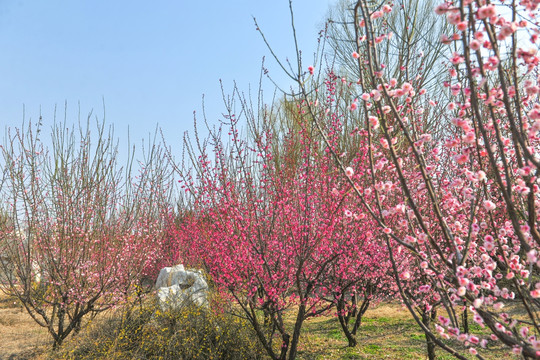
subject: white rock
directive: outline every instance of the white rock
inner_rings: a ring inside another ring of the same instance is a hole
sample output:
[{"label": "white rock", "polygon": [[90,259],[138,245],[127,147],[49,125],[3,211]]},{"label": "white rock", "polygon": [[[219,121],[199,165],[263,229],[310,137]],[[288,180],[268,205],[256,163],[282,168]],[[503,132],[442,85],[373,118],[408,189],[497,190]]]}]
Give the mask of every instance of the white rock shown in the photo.
[{"label": "white rock", "polygon": [[208,286],[201,272],[197,270],[193,271],[185,270],[183,265],[177,265],[173,267],[166,267],[161,270],[155,286],[158,289],[157,294],[159,304],[162,310],[175,309],[179,309],[184,306],[192,304],[199,306],[208,306]]},{"label": "white rock", "polygon": [[175,284],[183,284],[185,281],[185,279],[179,277],[185,276],[185,271],[184,266],[181,264],[171,267],[166,267],[160,270],[160,272],[156,281],[155,287],[158,289],[162,287],[169,287]]}]

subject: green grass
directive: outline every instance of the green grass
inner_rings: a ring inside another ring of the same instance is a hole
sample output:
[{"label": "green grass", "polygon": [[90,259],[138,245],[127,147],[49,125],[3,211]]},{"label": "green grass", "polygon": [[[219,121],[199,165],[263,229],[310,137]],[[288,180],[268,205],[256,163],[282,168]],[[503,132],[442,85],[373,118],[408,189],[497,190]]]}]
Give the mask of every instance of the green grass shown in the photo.
[{"label": "green grass", "polygon": [[417,334],[415,333],[410,335],[410,338],[414,340],[418,340],[424,342],[426,341],[426,337],[425,334]]},{"label": "green grass", "polygon": [[345,340],[346,338],[341,329],[333,329],[329,331],[328,336],[330,338],[337,340]]},{"label": "green grass", "polygon": [[362,351],[365,353],[372,354],[376,354],[380,353],[381,349],[382,348],[378,345],[373,344],[371,345],[367,345],[363,347]]},{"label": "green grass", "polygon": [[[351,348],[347,347],[347,338],[343,335],[337,317],[329,316],[312,319],[305,322],[299,347],[299,354],[298,359],[306,360],[371,359],[390,359],[411,360],[427,358],[425,335],[408,312],[398,304],[384,304],[376,308],[369,309],[364,316],[362,323],[357,335],[358,346]],[[489,342],[489,351],[479,349],[480,354],[487,359],[520,359],[500,344]],[[451,339],[443,341],[470,359],[476,358],[468,354],[467,349],[456,340]],[[488,330],[481,328],[470,320],[469,327],[471,332],[478,334],[489,334]],[[437,347],[436,354],[438,360],[453,359],[455,358]],[[292,317],[289,324],[292,325]]]}]

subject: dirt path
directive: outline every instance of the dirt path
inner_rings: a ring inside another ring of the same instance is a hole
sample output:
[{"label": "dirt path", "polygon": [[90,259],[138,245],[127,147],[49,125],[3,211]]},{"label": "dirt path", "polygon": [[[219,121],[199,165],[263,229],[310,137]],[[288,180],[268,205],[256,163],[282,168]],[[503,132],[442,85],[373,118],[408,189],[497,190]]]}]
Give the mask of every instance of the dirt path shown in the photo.
[{"label": "dirt path", "polygon": [[35,359],[46,350],[50,343],[46,330],[35,323],[34,321],[18,303],[12,299],[7,298],[5,295],[0,293],[0,359],[12,360]]}]

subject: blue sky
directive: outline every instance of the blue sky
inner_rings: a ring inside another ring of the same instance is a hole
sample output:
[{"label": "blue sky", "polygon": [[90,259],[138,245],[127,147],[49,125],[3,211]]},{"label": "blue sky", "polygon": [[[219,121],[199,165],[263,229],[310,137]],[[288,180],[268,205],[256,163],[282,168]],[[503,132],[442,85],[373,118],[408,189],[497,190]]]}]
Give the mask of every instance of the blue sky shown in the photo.
[{"label": "blue sky", "polygon": [[[64,102],[68,103],[68,121],[76,121],[79,101],[83,119],[91,109],[101,118],[103,113],[102,98],[105,102],[107,124],[114,124],[116,135],[125,141],[129,124],[131,141],[137,141],[154,131],[157,124],[163,129],[168,143],[179,151],[182,134],[193,127],[193,110],[201,111],[201,95],[205,94],[206,111],[211,122],[215,124],[223,109],[219,79],[223,80],[227,93],[232,89],[234,79],[242,90],[257,86],[262,56],[267,56],[266,64],[279,84],[287,87],[288,82],[269,54],[253,23],[252,16],[256,17],[262,29],[280,57],[295,56],[287,0],[172,1],[50,0],[0,0],[0,125],[12,127],[21,126],[24,106],[27,119],[37,119],[41,108],[45,126],[51,127],[55,104],[61,120],[64,113]],[[336,0],[294,0],[293,4],[300,47],[304,50],[306,67],[315,51],[317,34],[322,27],[327,10]]]}]

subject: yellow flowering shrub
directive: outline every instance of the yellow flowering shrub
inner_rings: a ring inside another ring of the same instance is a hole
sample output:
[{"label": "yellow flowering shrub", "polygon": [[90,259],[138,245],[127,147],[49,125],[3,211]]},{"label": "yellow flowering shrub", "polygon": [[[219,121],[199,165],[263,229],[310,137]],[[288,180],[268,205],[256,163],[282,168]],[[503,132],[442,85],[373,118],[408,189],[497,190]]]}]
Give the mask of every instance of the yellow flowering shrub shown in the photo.
[{"label": "yellow flowering shrub", "polygon": [[209,360],[214,359],[262,359],[264,352],[248,323],[227,313],[216,310],[220,306],[204,308],[193,306],[186,306],[176,311],[162,311],[156,304],[151,303],[118,312],[90,326],[86,332],[74,338],[55,354],[53,358],[72,359],[193,359]]}]

